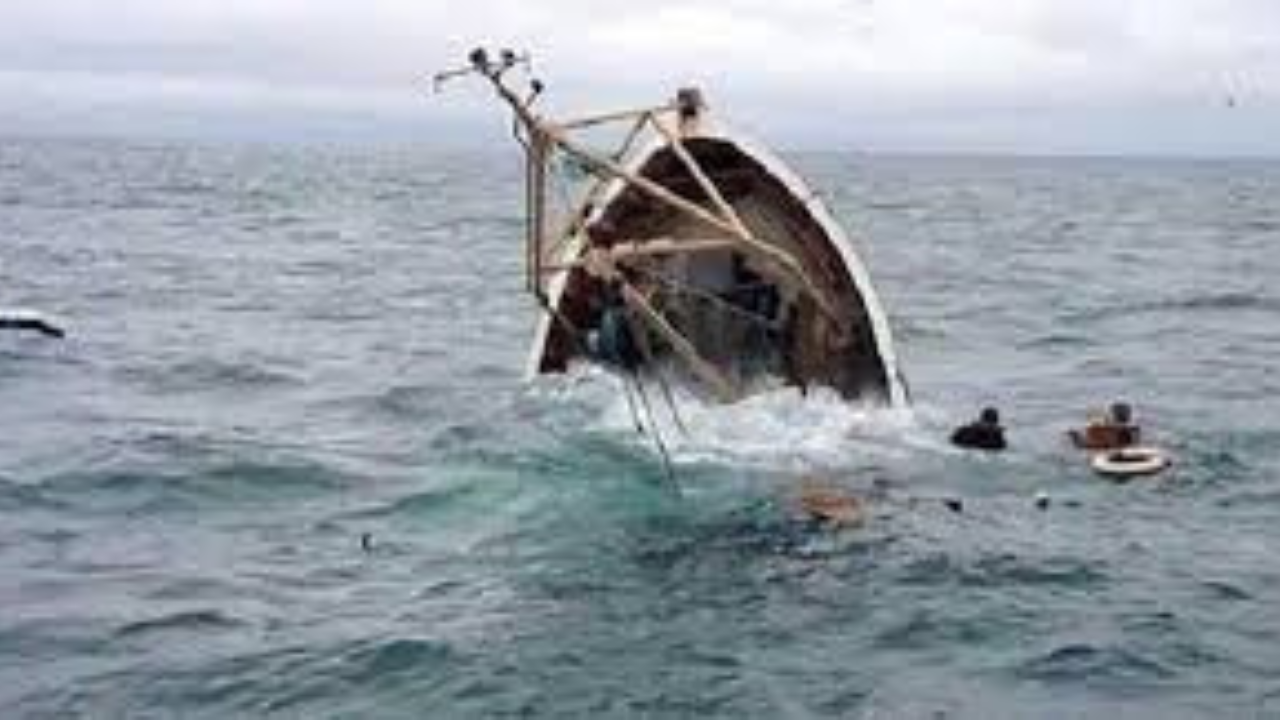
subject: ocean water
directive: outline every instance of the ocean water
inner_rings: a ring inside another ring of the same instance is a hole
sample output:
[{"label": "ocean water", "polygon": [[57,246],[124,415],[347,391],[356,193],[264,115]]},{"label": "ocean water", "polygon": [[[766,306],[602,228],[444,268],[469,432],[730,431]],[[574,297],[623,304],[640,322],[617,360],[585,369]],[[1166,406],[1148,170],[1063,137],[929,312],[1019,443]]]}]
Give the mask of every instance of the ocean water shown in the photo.
[{"label": "ocean water", "polygon": [[[616,380],[592,371],[526,384],[521,377],[534,313],[521,288],[518,166],[514,152],[463,154],[412,148],[325,148],[0,140],[0,306],[36,307],[64,319],[68,341],[0,335],[0,717],[881,717],[885,718],[1280,717],[1280,164],[1237,162],[889,157],[810,154],[791,157],[857,238],[891,317],[916,405],[891,413],[780,393],[724,409],[677,397],[684,434],[659,402],[655,410],[676,465],[675,493],[649,440],[635,435]],[[1160,481],[1115,485],[1094,477],[1061,437],[1089,408],[1124,397],[1177,463]],[[887,485],[865,528],[834,534],[791,519],[797,477],[813,472],[860,491]],[[973,457],[946,447],[947,430],[988,402],[1003,408],[1014,448],[1000,457]],[[962,498],[964,513],[948,512],[941,497]],[[1039,491],[1053,498],[1047,512],[1032,505]]]}]

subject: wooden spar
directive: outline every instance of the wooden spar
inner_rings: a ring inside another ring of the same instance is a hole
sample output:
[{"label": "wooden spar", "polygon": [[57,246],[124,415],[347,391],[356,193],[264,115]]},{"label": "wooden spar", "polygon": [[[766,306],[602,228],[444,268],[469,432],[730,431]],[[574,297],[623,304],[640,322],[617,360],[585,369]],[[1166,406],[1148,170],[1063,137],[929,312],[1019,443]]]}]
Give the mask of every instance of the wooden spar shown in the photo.
[{"label": "wooden spar", "polygon": [[546,219],[546,202],[545,197],[548,154],[547,149],[547,138],[536,128],[531,128],[529,140],[529,151],[532,163],[532,178],[535,184],[530,191],[530,198],[533,204],[529,211],[531,218],[532,242],[529,251],[532,264],[533,292],[541,293],[540,283],[542,276],[541,268],[543,257],[542,249],[545,241]]},{"label": "wooden spar", "polygon": [[641,120],[655,113],[676,109],[673,104],[669,103],[659,106],[606,113],[574,119],[558,123],[553,126],[558,130],[565,131],[573,131],[607,123],[635,118]]},{"label": "wooden spar", "polygon": [[650,124],[665,140],[673,152],[689,172],[702,190],[717,208],[725,220],[732,224],[736,229],[736,235],[742,238],[750,238],[750,233],[734,209],[721,194],[718,188],[703,171],[700,165],[691,155],[680,138],[667,127],[657,116],[651,114],[646,117]]},{"label": "wooden spar", "polygon": [[526,291],[533,292],[537,290],[540,279],[534,269],[535,265],[533,256],[537,249],[538,239],[535,234],[533,217],[534,211],[532,188],[534,180],[533,175],[534,156],[531,151],[525,153],[525,165],[524,169],[525,189],[525,277]]},{"label": "wooden spar", "polygon": [[821,291],[810,279],[798,262],[788,253],[759,240],[748,234],[742,235],[733,223],[719,217],[705,208],[681,197],[656,182],[628,170],[615,161],[600,157],[565,136],[549,133],[550,139],[566,152],[584,162],[626,182],[654,198],[712,227],[737,237],[748,251],[752,251],[768,263],[778,266],[811,295],[820,310],[839,325],[839,315]]},{"label": "wooden spar", "polygon": [[610,250],[615,260],[654,255],[709,252],[731,248],[737,245],[737,240],[731,238],[689,239],[656,238],[645,240],[634,240],[615,243]]},{"label": "wooden spar", "polygon": [[716,366],[701,357],[692,344],[679,331],[672,327],[663,315],[658,311],[629,283],[622,281],[621,288],[624,300],[631,309],[644,317],[657,333],[662,336],[676,353],[688,365],[689,369],[711,388],[721,402],[731,402],[738,397],[738,393],[732,384]]},{"label": "wooden spar", "polygon": [[614,153],[614,157],[620,159],[630,152],[632,146],[643,130],[645,126],[646,120],[652,114],[645,114],[637,118],[629,130],[618,150]]},{"label": "wooden spar", "polygon": [[[597,180],[578,204],[556,236],[555,247],[551,249],[549,255],[553,257],[558,256],[565,242],[576,234],[578,228],[609,184],[606,180]],[[645,127],[647,115],[641,115],[635,121],[614,156],[622,157],[629,153],[633,144]]]},{"label": "wooden spar", "polygon": [[669,128],[657,116],[650,114],[647,119],[652,126],[664,139],[669,147],[685,167],[705,194],[727,222],[733,226],[738,240],[753,249],[768,256],[770,260],[781,265],[793,274],[810,293],[820,309],[840,327],[839,316],[821,292],[791,255],[780,249],[756,239],[744,224],[734,208],[724,197],[712,180],[706,175],[698,161],[689,152],[680,137]]},{"label": "wooden spar", "polygon": [[810,279],[798,262],[789,254],[754,237],[738,215],[736,211],[702,169],[701,165],[689,152],[680,137],[664,124],[660,118],[650,114],[649,122],[664,139],[669,147],[689,172],[704,193],[728,223],[734,227],[736,236],[745,244],[766,256],[792,274],[813,296],[820,309],[838,323],[838,315],[817,286]]},{"label": "wooden spar", "polygon": [[[706,239],[691,239],[655,238],[644,240],[627,240],[616,242],[608,251],[612,261],[617,262],[635,258],[686,253],[690,254],[721,251],[739,246],[739,240],[732,238]],[[542,264],[541,271],[545,274],[560,272],[567,270],[586,267],[587,261],[584,257],[567,263],[551,264]]]},{"label": "wooden spar", "polygon": [[615,161],[601,157],[564,136],[553,136],[557,144],[565,151],[581,161],[598,169],[639,189],[654,198],[699,220],[713,228],[737,235],[737,230],[731,224],[702,207],[683,198],[656,182],[628,170]]}]

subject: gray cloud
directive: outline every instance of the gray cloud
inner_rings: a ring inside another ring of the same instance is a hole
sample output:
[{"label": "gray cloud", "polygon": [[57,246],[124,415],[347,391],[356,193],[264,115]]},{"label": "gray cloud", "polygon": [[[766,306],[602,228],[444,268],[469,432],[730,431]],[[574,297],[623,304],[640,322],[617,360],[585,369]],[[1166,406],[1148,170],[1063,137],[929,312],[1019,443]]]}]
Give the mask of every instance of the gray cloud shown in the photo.
[{"label": "gray cloud", "polygon": [[[790,143],[815,142],[896,148],[1071,150],[1093,146],[1102,151],[1278,152],[1280,147],[1263,129],[1280,119],[1280,4],[1270,0],[846,0],[751,0],[623,2],[483,0],[371,0],[360,3],[336,0],[44,0],[0,6],[0,131],[18,125],[94,133],[94,118],[112,118],[110,130],[148,132],[172,117],[203,130],[253,126],[255,116],[296,117],[298,134],[324,134],[326,119],[338,118],[375,136],[394,128],[453,126],[487,112],[482,92],[454,91],[444,98],[425,98],[425,78],[434,70],[455,62],[478,40],[534,49],[559,107],[603,106],[649,100],[689,81],[703,85],[734,117]],[[1220,141],[1205,126],[1233,131]]]}]

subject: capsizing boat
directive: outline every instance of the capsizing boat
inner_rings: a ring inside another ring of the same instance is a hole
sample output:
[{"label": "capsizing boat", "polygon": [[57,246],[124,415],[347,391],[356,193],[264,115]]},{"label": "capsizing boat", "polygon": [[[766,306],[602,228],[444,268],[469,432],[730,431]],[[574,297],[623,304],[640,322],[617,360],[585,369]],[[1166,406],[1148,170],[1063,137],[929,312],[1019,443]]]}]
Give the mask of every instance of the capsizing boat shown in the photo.
[{"label": "capsizing boat", "polygon": [[[531,375],[562,372],[578,362],[598,363],[631,373],[663,373],[679,377],[695,393],[727,404],[781,385],[829,388],[850,401],[897,406],[908,402],[887,318],[856,247],[814,191],[774,153],[726,125],[697,89],[681,89],[672,101],[649,107],[568,119],[553,119],[539,110],[542,82],[528,77],[529,57],[505,50],[495,55],[476,49],[465,66],[436,75],[436,84],[466,74],[485,78],[513,113],[513,134],[525,153],[525,285],[541,309],[527,366]],[[556,178],[572,170],[585,178],[579,193],[554,212]],[[587,140],[612,127],[622,135],[606,149]]]}]

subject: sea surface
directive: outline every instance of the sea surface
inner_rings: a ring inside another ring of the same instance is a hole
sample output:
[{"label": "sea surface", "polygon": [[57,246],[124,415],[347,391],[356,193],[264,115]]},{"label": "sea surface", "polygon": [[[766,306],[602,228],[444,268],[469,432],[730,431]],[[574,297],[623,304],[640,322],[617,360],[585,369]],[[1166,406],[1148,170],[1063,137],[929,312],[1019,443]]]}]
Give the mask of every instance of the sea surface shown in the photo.
[{"label": "sea surface", "polygon": [[[472,155],[424,149],[0,140],[0,306],[40,308],[68,326],[65,342],[9,333],[0,336],[0,716],[125,718],[630,717],[1095,718],[1280,717],[1280,164],[1165,160],[790,156],[856,238],[889,313],[915,405],[909,412],[848,407],[827,396],[777,392],[731,408],[712,408],[676,392],[682,433],[663,402],[653,408],[676,469],[673,488],[650,438],[636,435],[617,379],[590,370],[527,384],[522,376],[535,309],[522,293],[519,165],[512,147]],[[1062,439],[1065,430],[1111,399],[1124,399],[1177,463],[1162,479],[1118,485],[1097,478]],[[876,498],[864,528],[832,533],[793,518],[797,479],[812,473]],[[947,431],[988,403],[1003,409],[1013,449],[982,458],[948,448]]]}]

